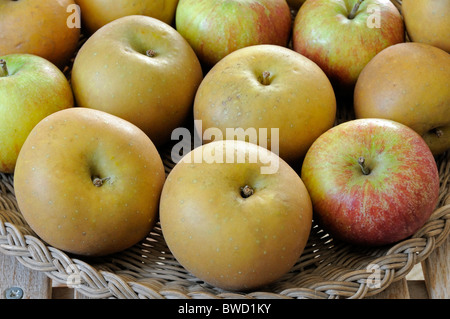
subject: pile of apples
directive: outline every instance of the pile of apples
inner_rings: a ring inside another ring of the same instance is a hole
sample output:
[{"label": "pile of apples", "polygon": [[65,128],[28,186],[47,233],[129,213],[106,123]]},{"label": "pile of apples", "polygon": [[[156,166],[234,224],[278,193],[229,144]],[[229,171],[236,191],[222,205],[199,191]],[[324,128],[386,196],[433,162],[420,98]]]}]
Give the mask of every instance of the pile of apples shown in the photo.
[{"label": "pile of apples", "polygon": [[[304,251],[314,219],[336,238],[355,245],[376,246],[392,244],[411,236],[424,224],[438,204],[439,178],[435,157],[450,149],[450,4],[447,0],[402,0],[403,17],[390,0],[143,0],[138,2],[127,0],[4,0],[0,2],[0,172],[14,175],[15,194],[22,214],[36,234],[52,246],[77,255],[102,256],[126,250],[146,237],[159,220],[167,245],[180,264],[197,277],[217,287],[232,290],[248,290],[274,282],[289,271]],[[181,159],[166,177],[161,152],[178,138],[177,133],[193,133],[199,141],[194,149],[182,149]],[[341,98],[350,96],[356,118],[340,124],[335,121]],[[404,39],[407,30],[411,41]]]}]

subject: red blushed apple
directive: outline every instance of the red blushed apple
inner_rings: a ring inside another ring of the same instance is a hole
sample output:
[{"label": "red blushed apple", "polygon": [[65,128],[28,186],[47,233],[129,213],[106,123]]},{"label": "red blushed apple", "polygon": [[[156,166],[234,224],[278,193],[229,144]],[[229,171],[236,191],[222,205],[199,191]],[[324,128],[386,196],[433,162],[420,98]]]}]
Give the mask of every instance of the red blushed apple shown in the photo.
[{"label": "red blushed apple", "polygon": [[341,89],[348,89],[354,86],[361,70],[378,52],[391,45],[404,42],[404,26],[402,18],[396,7],[388,0],[317,0],[311,1],[307,0],[301,7],[295,19],[293,30],[293,49],[316,62],[324,70],[335,86]]},{"label": "red blushed apple", "polygon": [[203,64],[210,67],[230,53],[240,48],[258,44],[271,44],[287,46],[291,31],[291,13],[286,0],[180,0],[177,7],[175,21],[177,30],[190,44]]},{"label": "red blushed apple", "polygon": [[383,119],[360,119],[343,123],[331,129],[318,138],[308,151],[302,167],[301,176],[312,199],[315,219],[336,238],[358,245],[381,245],[395,243],[412,235],[426,222],[436,207],[439,194],[439,176],[435,160],[427,144],[415,131],[400,123]]}]

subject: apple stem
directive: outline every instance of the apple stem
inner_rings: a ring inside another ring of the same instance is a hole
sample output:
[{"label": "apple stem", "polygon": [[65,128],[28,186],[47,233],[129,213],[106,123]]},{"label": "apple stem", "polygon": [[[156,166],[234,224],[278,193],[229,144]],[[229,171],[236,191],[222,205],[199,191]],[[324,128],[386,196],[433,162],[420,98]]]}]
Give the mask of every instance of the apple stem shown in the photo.
[{"label": "apple stem", "polygon": [[362,173],[365,175],[369,175],[370,173],[370,169],[367,168],[365,164],[365,159],[362,155],[358,160],[358,164],[360,165]]},{"label": "apple stem", "polygon": [[348,19],[353,19],[355,17],[358,10],[360,6],[364,0],[358,0],[351,11],[348,17]]},{"label": "apple stem", "polygon": [[0,59],[0,77],[5,77],[9,76],[9,72],[8,70],[6,61],[4,59]]},{"label": "apple stem", "polygon": [[109,180],[109,177],[107,177],[102,179],[98,177],[94,177],[93,180],[93,182],[94,186],[99,187],[101,187],[105,181]]},{"label": "apple stem", "polygon": [[436,128],[435,130],[434,128],[434,132],[438,138],[442,137],[444,133],[443,132],[441,129]]},{"label": "apple stem", "polygon": [[254,189],[247,185],[243,186],[245,187],[241,187],[241,196],[244,198],[248,198],[254,194]]},{"label": "apple stem", "polygon": [[149,57],[153,57],[152,58],[156,56],[156,52],[154,50],[150,49],[146,51],[146,55]]},{"label": "apple stem", "polygon": [[262,79],[261,83],[264,85],[269,85],[270,83],[270,79],[271,73],[268,71],[264,71],[262,74]]}]

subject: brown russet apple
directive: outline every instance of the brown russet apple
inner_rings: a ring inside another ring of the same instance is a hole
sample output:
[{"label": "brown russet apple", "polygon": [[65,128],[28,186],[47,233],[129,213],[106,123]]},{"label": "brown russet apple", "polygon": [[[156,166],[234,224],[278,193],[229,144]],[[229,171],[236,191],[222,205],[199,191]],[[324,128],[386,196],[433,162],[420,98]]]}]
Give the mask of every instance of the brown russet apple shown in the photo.
[{"label": "brown russet apple", "polygon": [[424,138],[434,155],[441,154],[450,148],[450,54],[436,47],[427,44],[408,42],[392,46],[382,51],[370,61],[361,73],[354,90],[354,105],[356,118],[381,118],[390,119],[404,124],[412,128]]},{"label": "brown russet apple", "polygon": [[412,41],[417,42],[426,43],[441,48],[450,54],[450,1],[446,0],[402,0],[402,11],[406,27],[408,34]]},{"label": "brown russet apple", "polygon": [[[194,104],[194,118],[201,124],[196,127],[199,135],[203,137],[203,142],[207,143],[209,137],[205,133],[213,128],[219,129],[225,139],[233,139],[235,136],[227,136],[227,128],[242,129],[248,134],[236,137],[264,146],[276,153],[291,164],[305,155],[309,147],[317,137],[333,126],[336,115],[336,100],[332,86],[325,74],[314,62],[290,49],[274,45],[256,45],[234,51],[216,64],[205,77],[197,91]],[[252,129],[256,134],[256,139],[250,135]],[[273,136],[274,130],[278,130],[278,136]],[[220,139],[219,135],[213,138]]]},{"label": "brown russet apple", "polygon": [[5,55],[15,53],[25,53],[34,54],[42,57],[62,68],[68,63],[74,54],[78,46],[80,34],[80,28],[68,24],[68,20],[73,12],[70,7],[75,5],[74,0],[43,1],[41,0],[21,0],[19,1],[9,0],[0,2],[0,55]]},{"label": "brown russet apple", "polygon": [[176,8],[179,0],[143,0],[139,1],[131,0],[74,0],[81,7],[83,26],[90,35],[106,24],[121,17],[132,15],[143,15],[153,17],[162,21],[168,24],[172,24],[174,19]]},{"label": "brown russet apple", "polygon": [[160,194],[165,178],[164,168],[160,156],[151,140],[136,126],[120,118],[98,110],[76,107],[54,113],[39,122],[31,132],[20,152],[15,173],[14,187],[20,210],[29,225],[41,239],[56,248],[75,254],[95,256],[110,254],[128,248],[147,236],[156,221]]},{"label": "brown russet apple", "polygon": [[195,93],[203,77],[203,73],[199,60],[188,43],[174,28],[163,22],[151,17],[139,15],[133,15],[120,18],[109,23],[93,34],[82,46],[75,59],[72,71],[72,86],[77,106],[93,108],[113,114],[133,123],[143,130],[158,147],[169,140],[173,129],[181,125],[191,112]]},{"label": "brown russet apple", "polygon": [[[224,140],[210,143],[196,148],[185,156],[171,171],[163,188],[160,204],[160,221],[165,240],[174,256],[187,270],[199,278],[219,288],[231,290],[246,290],[272,283],[288,272],[297,261],[303,251],[308,239],[312,223],[312,206],[310,197],[301,179],[291,167],[274,153],[258,145],[241,141]],[[269,174],[263,172],[269,165],[278,168]]]}]

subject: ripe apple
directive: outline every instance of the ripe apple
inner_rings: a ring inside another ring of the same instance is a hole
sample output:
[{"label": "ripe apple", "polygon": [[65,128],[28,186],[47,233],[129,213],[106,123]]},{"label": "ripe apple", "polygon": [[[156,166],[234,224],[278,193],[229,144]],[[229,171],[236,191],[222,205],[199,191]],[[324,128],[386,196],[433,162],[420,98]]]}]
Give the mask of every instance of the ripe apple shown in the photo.
[{"label": "ripe apple", "polygon": [[435,160],[426,143],[415,131],[400,123],[384,119],[358,119],[335,126],[316,140],[306,155],[302,168],[301,175],[312,199],[315,219],[336,238],[353,244],[374,246],[394,243],[404,239],[415,233],[427,220],[436,207],[439,195],[439,175]]},{"label": "ripe apple", "polygon": [[[243,136],[247,141],[253,142],[265,147],[280,155],[287,162],[292,163],[303,157],[314,140],[334,125],[336,114],[336,100],[332,86],[325,74],[314,62],[290,49],[274,45],[257,45],[243,48],[231,53],[220,61],[208,72],[197,91],[194,103],[194,120],[201,120],[201,127],[196,128],[200,136],[205,137],[206,129],[219,128],[227,139],[235,139],[225,135],[228,128],[254,129],[258,132],[257,139],[251,140],[250,134]],[[272,136],[272,129],[279,129],[279,136]],[[258,134],[261,129],[267,131],[267,135]],[[271,147],[276,146],[277,150]]]},{"label": "ripe apple", "polygon": [[441,154],[450,148],[450,54],[440,49],[427,44],[408,42],[389,47],[382,51],[370,61],[361,73],[354,90],[354,102],[355,114],[357,118],[386,118],[402,123],[412,128],[424,138],[434,155]]},{"label": "ripe apple", "polygon": [[0,55],[6,55],[16,53],[27,53],[40,56],[50,61],[62,69],[67,64],[74,54],[78,46],[80,34],[80,29],[75,27],[69,27],[67,21],[72,13],[69,9],[71,5],[75,5],[73,0],[44,1],[40,0],[23,0],[17,1],[11,0],[0,1]]},{"label": "ripe apple", "polygon": [[176,12],[175,22],[177,31],[190,43],[200,60],[208,69],[228,54],[240,48],[258,44],[271,44],[287,46],[291,31],[291,16],[289,7],[285,0],[230,0],[226,1],[218,0],[180,0]]},{"label": "ripe apple", "polygon": [[431,1],[427,0],[402,0],[402,11],[405,22],[407,32],[412,41],[429,44],[445,50],[446,52],[450,53],[450,37],[449,33],[450,27],[450,1],[446,0],[435,0]]},{"label": "ripe apple", "polygon": [[160,156],[151,140],[138,128],[125,120],[101,111],[76,107],[51,114],[36,125],[25,142],[18,159],[15,174],[14,186],[19,207],[25,219],[38,236],[54,247],[75,254],[97,256],[114,253],[132,246],[147,235],[156,221],[160,194],[165,178],[164,168]]},{"label": "ripe apple", "polygon": [[314,61],[322,68],[337,88],[347,91],[352,89],[362,69],[378,52],[387,47],[397,43],[404,42],[404,26],[402,18],[397,8],[388,0],[368,0],[364,1],[358,0],[316,0],[314,1],[306,1],[301,7],[295,19],[293,29],[293,49]]},{"label": "ripe apple", "polygon": [[145,0],[141,1],[127,0],[74,0],[80,7],[82,13],[83,25],[89,34],[92,34],[103,26],[112,21],[125,16],[134,15],[143,15],[155,18],[169,24],[173,23],[178,0]]},{"label": "ripe apple", "polygon": [[7,173],[13,173],[19,152],[29,133],[38,122],[50,114],[63,109],[73,107],[74,102],[71,87],[63,73],[53,64],[47,60],[38,56],[27,54],[11,54],[0,57],[0,172]]},{"label": "ripe apple", "polygon": [[[271,283],[289,271],[301,255],[308,239],[312,222],[312,207],[309,195],[302,181],[295,171],[274,153],[255,144],[239,141],[222,140],[210,143],[196,148],[185,156],[171,171],[163,188],[160,205],[160,218],[162,231],[169,248],[179,263],[195,276],[219,288],[230,290],[245,290]],[[264,168],[275,163],[278,168],[271,174],[262,173]]]},{"label": "ripe apple", "polygon": [[77,105],[105,111],[131,122],[143,130],[158,147],[169,140],[172,130],[180,125],[191,112],[195,93],[203,77],[203,72],[199,61],[194,52],[187,42],[174,28],[159,20],[146,16],[134,15],[120,18],[104,26],[95,33],[84,43],[76,57],[72,71],[72,85]]}]

